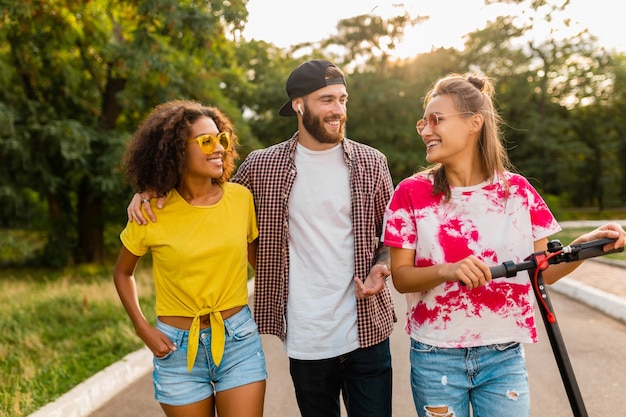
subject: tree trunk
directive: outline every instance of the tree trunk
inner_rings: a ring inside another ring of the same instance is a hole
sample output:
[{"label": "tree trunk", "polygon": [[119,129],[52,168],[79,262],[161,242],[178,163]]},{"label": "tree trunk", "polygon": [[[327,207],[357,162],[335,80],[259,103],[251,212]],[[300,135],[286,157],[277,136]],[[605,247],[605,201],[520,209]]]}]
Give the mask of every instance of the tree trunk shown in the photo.
[{"label": "tree trunk", "polygon": [[71,213],[71,208],[67,200],[64,195],[50,193],[47,196],[48,209],[50,218],[50,222],[47,232],[47,240],[41,261],[42,265],[58,268],[66,266],[71,260],[71,248],[73,243],[69,232],[71,229],[68,218],[68,213]]},{"label": "tree trunk", "polygon": [[103,263],[106,259],[106,252],[104,242],[104,224],[102,212],[102,197],[93,194],[90,190],[89,182],[86,178],[81,184],[78,195],[78,245],[76,255],[76,263]]},{"label": "tree trunk", "polygon": [[[102,204],[103,200],[100,194],[95,192],[87,177],[81,181],[78,193],[78,244],[76,258],[76,263],[103,263],[106,259],[106,249],[104,243],[104,224]],[[111,77],[111,65],[108,65],[106,86],[102,99],[102,111],[99,122],[101,128],[106,131],[113,130],[122,108],[117,98],[117,94],[122,91],[126,83],[126,79]],[[103,150],[95,148],[96,155]],[[97,143],[91,147],[98,147]]]}]

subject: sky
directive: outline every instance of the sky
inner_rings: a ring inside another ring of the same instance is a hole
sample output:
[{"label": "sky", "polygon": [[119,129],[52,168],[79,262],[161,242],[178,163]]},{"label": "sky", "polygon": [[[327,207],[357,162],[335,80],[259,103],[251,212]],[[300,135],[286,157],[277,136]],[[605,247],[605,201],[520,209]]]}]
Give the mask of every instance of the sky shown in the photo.
[{"label": "sky", "polygon": [[[314,42],[335,33],[338,20],[372,12],[383,17],[389,16],[395,9],[392,5],[402,0],[248,0],[249,18],[242,36],[249,40],[255,39],[267,41],[281,47],[285,47],[302,42]],[[519,13],[520,7],[499,5],[485,6],[483,0],[404,0],[412,17],[429,15],[429,21],[407,30],[403,41],[394,55],[405,58],[440,47],[453,47],[461,50],[463,46],[463,35],[485,26],[486,22],[499,14],[512,14],[512,9]],[[599,39],[598,43],[606,48],[626,52],[626,33],[623,15],[617,12],[614,0],[571,0],[564,17],[570,17],[575,23],[577,29],[586,28]],[[551,28],[545,25],[539,28],[532,36],[543,38]],[[558,27],[563,34],[567,29]]]}]

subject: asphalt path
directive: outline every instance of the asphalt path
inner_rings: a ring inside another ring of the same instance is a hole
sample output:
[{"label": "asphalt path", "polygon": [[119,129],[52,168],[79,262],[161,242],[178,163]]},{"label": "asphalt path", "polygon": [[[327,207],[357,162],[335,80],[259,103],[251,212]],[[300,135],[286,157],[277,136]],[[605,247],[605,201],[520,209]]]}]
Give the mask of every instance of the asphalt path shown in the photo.
[{"label": "asphalt path", "polygon": [[[624,357],[626,350],[626,328],[625,324],[579,302],[552,291],[550,296],[568,358],[574,373],[574,385],[578,387],[588,416],[626,416],[626,396],[623,391],[626,384],[626,361]],[[526,345],[527,360],[531,393],[531,403],[532,417],[554,416],[561,417],[574,416],[543,322],[537,324],[540,331],[538,344]]]},{"label": "asphalt path", "polygon": [[[573,386],[577,386],[583,400],[583,405],[589,416],[614,416],[623,415],[626,408],[626,397],[623,390],[626,385],[626,361],[623,356],[626,344],[626,328],[625,324],[579,302],[551,290],[549,294],[566,353],[566,358],[571,364],[574,376]],[[565,417],[574,416],[542,319],[537,312],[539,343],[526,346],[527,359],[531,394],[531,417]],[[288,362],[281,343],[276,337],[264,335],[263,340],[269,374],[265,404],[265,416],[299,416],[288,370]],[[391,344],[394,372],[394,392],[393,397],[394,417],[417,416],[411,397],[409,379],[409,339],[403,328],[405,307],[404,296],[393,290],[396,307],[400,317],[391,338]],[[149,373],[133,383],[120,394],[90,415],[90,417],[164,417],[163,413],[152,395],[151,377]],[[346,415],[342,409],[342,416]]]}]

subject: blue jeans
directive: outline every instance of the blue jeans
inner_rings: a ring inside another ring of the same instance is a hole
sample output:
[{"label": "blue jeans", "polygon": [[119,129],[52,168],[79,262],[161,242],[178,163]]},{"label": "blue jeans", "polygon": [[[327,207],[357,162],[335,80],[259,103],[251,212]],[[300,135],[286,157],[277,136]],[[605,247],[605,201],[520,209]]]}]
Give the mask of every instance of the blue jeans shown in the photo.
[{"label": "blue jeans", "polygon": [[341,392],[349,417],[391,417],[392,391],[392,372],[389,339],[378,344],[367,348],[357,350],[334,358],[318,360],[299,360],[290,358],[290,371],[295,390],[297,402],[302,417],[340,417],[340,403],[339,396]]},{"label": "blue jeans", "polygon": [[177,406],[191,404],[209,397],[217,392],[267,379],[265,358],[258,329],[248,306],[244,308],[224,321],[226,336],[224,355],[219,367],[214,364],[211,352],[211,327],[200,330],[198,352],[191,373],[187,369],[187,352],[189,331],[176,328],[157,320],[156,328],[162,332],[177,346],[177,350],[170,352],[164,357],[154,357],[153,362],[154,366],[153,379],[156,400],[162,403]]},{"label": "blue jeans", "polygon": [[410,361],[411,365],[411,384],[415,406],[419,417],[447,416],[452,417],[470,417],[470,406],[474,417],[530,417],[530,397],[523,344],[515,343],[508,343],[469,348],[437,348],[411,339]]}]

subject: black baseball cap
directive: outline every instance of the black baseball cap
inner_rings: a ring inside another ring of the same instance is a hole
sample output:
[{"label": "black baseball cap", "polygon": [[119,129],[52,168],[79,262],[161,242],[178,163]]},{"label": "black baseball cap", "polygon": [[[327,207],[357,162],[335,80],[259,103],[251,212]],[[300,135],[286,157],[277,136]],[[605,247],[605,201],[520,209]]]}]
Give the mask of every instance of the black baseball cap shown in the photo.
[{"label": "black baseball cap", "polygon": [[342,84],[347,86],[344,76],[328,79],[325,78],[326,69],[331,66],[336,67],[334,64],[326,60],[310,60],[298,66],[290,75],[286,84],[286,90],[289,100],[279,111],[279,114],[284,117],[295,116],[296,114],[291,106],[291,100],[295,98],[305,96],[319,89],[329,85]]}]

